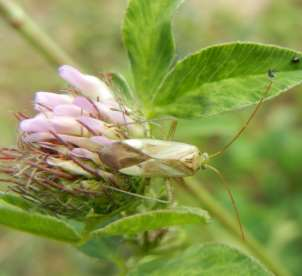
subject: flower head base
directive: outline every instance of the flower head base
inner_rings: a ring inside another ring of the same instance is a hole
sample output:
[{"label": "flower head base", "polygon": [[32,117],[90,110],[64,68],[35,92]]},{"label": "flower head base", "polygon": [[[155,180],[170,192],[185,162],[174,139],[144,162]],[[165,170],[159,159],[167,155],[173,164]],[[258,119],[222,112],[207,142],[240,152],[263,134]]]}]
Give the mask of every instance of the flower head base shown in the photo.
[{"label": "flower head base", "polygon": [[107,213],[122,206],[128,197],[127,193],[139,193],[138,186],[139,179],[131,176],[124,175],[108,166],[100,153],[104,147],[125,139],[144,137],[146,130],[144,124],[138,123],[142,120],[118,99],[104,82],[93,76],[83,74],[73,67],[65,65],[59,69],[59,75],[74,88],[69,92],[64,94],[45,92],[37,92],[35,99],[35,110],[39,112],[33,119],[19,113],[20,125],[20,137],[18,149],[1,149],[0,154],[0,159],[4,161],[0,170],[10,176],[11,188],[26,198],[34,201],[43,207],[61,214],[73,217],[85,215],[93,209],[97,213]]}]

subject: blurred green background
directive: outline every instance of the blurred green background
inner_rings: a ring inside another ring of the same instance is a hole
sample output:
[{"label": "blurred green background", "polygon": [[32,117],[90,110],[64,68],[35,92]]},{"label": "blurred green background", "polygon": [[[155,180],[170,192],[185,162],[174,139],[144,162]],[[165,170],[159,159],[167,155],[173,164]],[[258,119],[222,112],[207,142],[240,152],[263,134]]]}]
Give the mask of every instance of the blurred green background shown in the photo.
[{"label": "blurred green background", "polygon": [[[302,173],[301,169],[302,157],[302,92],[299,88],[265,104],[244,136],[240,138],[224,156],[214,162],[229,181],[241,215],[242,223],[263,245],[280,258],[288,269],[295,275],[301,275],[302,267],[302,189],[301,185]],[[178,56],[182,57],[190,52],[211,44],[236,40],[245,40],[276,44],[302,50],[302,2],[298,0],[187,0],[177,13],[174,23]],[[80,64],[92,73],[97,73],[116,70],[129,75],[127,57],[121,41],[120,30],[121,22],[126,5],[126,0],[55,0],[51,1],[17,0],[40,26]],[[40,90],[51,91],[62,88],[64,84],[58,77],[55,70],[0,18],[0,126],[0,146],[6,146],[15,144],[17,123],[13,114],[18,111],[31,113],[33,93]],[[63,244],[34,237],[0,227],[0,276],[82,275],[100,275],[99,271],[106,271],[110,276],[110,266],[88,258]],[[192,121],[180,121],[175,139],[198,145],[202,151],[214,152],[222,147],[243,123],[252,110],[248,109],[209,118]],[[209,227],[195,228],[188,228],[192,241],[221,241],[234,243],[215,221]],[[233,212],[226,194],[218,179],[209,172],[202,172],[198,175],[202,185],[206,186],[225,208]],[[194,204],[189,198],[178,197],[187,204]]]}]

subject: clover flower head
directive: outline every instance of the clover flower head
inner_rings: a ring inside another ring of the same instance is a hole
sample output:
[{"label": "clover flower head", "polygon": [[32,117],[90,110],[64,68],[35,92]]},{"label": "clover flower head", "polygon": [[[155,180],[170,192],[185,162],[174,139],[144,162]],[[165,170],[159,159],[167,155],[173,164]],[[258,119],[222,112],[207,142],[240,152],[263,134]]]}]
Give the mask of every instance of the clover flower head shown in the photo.
[{"label": "clover flower head", "polygon": [[37,203],[45,209],[64,215],[73,217],[85,215],[92,210],[98,213],[108,213],[121,206],[128,195],[116,191],[138,192],[138,178],[121,174],[108,165],[101,153],[104,148],[116,142],[131,138],[143,137],[146,132],[146,125],[139,123],[141,117],[126,105],[116,96],[105,82],[95,76],[87,75],[68,65],[59,68],[59,75],[72,87],[66,93],[37,92],[35,96],[34,107],[38,114],[30,118],[22,113],[18,113],[20,135],[18,148],[1,148],[0,155],[3,164],[0,168],[1,172],[9,176],[10,188],[24,197]]}]

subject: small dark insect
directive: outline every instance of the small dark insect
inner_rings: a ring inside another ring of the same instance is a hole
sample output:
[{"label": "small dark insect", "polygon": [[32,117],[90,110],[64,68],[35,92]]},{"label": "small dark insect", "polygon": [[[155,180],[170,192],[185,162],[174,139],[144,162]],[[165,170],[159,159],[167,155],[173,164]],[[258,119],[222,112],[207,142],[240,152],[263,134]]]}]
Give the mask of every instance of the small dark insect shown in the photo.
[{"label": "small dark insect", "polygon": [[291,61],[292,63],[296,64],[300,62],[300,57],[296,56],[294,56]]},{"label": "small dark insect", "polygon": [[269,78],[271,78],[271,79],[275,78],[275,75],[276,71],[272,69],[269,69],[267,73]]}]

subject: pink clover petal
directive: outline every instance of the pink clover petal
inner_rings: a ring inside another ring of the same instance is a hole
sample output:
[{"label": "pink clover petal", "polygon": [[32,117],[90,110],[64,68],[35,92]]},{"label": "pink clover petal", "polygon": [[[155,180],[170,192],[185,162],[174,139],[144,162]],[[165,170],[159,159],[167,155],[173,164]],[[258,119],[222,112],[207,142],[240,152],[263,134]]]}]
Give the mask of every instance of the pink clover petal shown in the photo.
[{"label": "pink clover petal", "polygon": [[57,134],[63,134],[81,136],[88,136],[89,134],[88,130],[83,127],[75,118],[64,116],[57,116],[50,119],[49,120],[54,129]]},{"label": "pink clover petal", "polygon": [[94,115],[96,115],[98,112],[92,103],[87,98],[82,96],[79,96],[74,99],[73,104],[90,113]]},{"label": "pink clover petal", "polygon": [[38,111],[50,111],[56,106],[60,104],[65,104],[72,103],[73,99],[73,97],[69,95],[60,94],[48,92],[37,92],[35,98],[34,103],[35,101],[35,109]]},{"label": "pink clover petal", "polygon": [[73,67],[68,65],[64,65],[59,68],[59,73],[62,78],[70,84],[79,90],[83,95],[95,100],[99,99],[101,100],[112,99],[114,98],[112,93],[105,83],[99,79],[95,77],[90,75],[82,74],[80,71]]},{"label": "pink clover petal", "polygon": [[79,117],[79,122],[80,122],[90,130],[94,133],[101,134],[105,132],[108,132],[108,130],[104,123],[104,122],[101,121],[90,117],[86,117],[84,116],[80,118]]},{"label": "pink clover petal", "polygon": [[50,123],[49,119],[45,118],[34,118],[30,119],[26,119],[22,121],[21,120],[20,127],[21,131],[26,132],[45,132],[54,131],[54,129],[51,123]]},{"label": "pink clover petal", "polygon": [[23,136],[22,135],[22,140],[26,143],[30,143],[46,141],[55,139],[55,137],[49,132],[37,132],[35,133],[27,134]]},{"label": "pink clover petal", "polygon": [[79,117],[85,115],[90,115],[80,107],[73,104],[62,104],[64,105],[59,105],[54,108],[53,112],[55,116],[62,116]]},{"label": "pink clover petal", "polygon": [[65,143],[69,143],[81,148],[85,148],[91,151],[98,151],[100,147],[97,143],[95,143],[88,138],[86,137],[82,137],[66,135],[59,135],[59,136]]},{"label": "pink clover petal", "polygon": [[[86,150],[97,152],[100,148],[100,143],[94,142],[89,138],[85,137],[71,136],[70,135],[58,134],[59,139],[65,143],[74,145],[78,147],[88,149]],[[22,140],[26,143],[38,143],[48,141],[57,140],[57,136],[56,138],[52,133],[48,132],[38,132],[36,133],[29,133],[31,134],[26,133],[26,134],[22,136]]]},{"label": "pink clover petal", "polygon": [[42,119],[40,118],[44,119],[48,119],[53,117],[54,116],[53,112],[47,111],[49,112],[45,111],[47,112],[43,112],[39,113],[32,118],[33,119]]},{"label": "pink clover petal", "polygon": [[90,138],[91,141],[98,144],[102,146],[107,146],[112,144],[116,141],[112,140],[111,140],[103,136],[94,136]]},{"label": "pink clover petal", "polygon": [[121,111],[118,109],[113,108],[113,107],[103,103],[97,103],[97,106],[100,112],[100,114],[107,118],[110,122],[118,124],[127,124],[134,121],[130,118],[130,117],[125,114],[125,111]]}]

